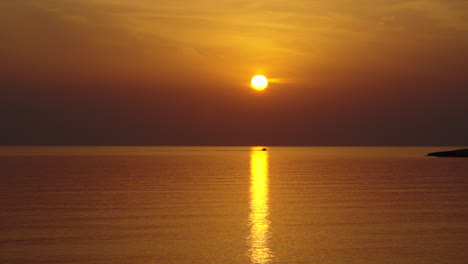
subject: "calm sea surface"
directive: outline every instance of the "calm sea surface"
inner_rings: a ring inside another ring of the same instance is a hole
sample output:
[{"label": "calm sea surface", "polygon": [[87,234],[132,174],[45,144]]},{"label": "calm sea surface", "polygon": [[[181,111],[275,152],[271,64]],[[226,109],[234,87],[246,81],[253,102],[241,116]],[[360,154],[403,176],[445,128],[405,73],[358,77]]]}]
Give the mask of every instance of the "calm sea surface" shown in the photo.
[{"label": "calm sea surface", "polygon": [[424,157],[427,152],[452,149],[443,147],[405,148],[305,147],[271,147],[266,153],[250,147],[0,147],[0,263],[137,263],[361,263],[468,263],[468,159]]}]

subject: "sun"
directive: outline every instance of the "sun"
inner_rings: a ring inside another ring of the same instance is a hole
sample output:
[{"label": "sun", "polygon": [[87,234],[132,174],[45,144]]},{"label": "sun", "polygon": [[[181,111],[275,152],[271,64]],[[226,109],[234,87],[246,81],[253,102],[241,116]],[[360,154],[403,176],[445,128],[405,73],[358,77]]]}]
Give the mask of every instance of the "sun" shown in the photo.
[{"label": "sun", "polygon": [[259,91],[264,90],[267,88],[268,84],[268,80],[265,76],[261,75],[257,75],[252,78],[251,83],[252,88]]}]

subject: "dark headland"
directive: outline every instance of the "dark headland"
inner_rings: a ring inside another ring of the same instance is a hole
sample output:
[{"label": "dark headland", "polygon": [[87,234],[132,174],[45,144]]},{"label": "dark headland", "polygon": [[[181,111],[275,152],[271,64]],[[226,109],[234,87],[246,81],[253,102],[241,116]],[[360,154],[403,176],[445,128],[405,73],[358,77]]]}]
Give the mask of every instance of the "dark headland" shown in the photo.
[{"label": "dark headland", "polygon": [[444,157],[468,157],[468,149],[457,149],[459,150],[447,151],[439,152],[435,152],[427,154],[427,156]]}]

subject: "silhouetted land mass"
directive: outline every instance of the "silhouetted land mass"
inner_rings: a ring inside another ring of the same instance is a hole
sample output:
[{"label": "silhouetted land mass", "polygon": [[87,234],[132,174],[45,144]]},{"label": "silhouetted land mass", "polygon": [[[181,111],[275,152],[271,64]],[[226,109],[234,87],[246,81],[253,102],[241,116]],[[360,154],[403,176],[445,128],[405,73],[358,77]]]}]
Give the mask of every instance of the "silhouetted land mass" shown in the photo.
[{"label": "silhouetted land mass", "polygon": [[443,157],[468,157],[468,149],[458,149],[460,150],[447,151],[439,152],[435,152],[427,154],[428,156]]}]

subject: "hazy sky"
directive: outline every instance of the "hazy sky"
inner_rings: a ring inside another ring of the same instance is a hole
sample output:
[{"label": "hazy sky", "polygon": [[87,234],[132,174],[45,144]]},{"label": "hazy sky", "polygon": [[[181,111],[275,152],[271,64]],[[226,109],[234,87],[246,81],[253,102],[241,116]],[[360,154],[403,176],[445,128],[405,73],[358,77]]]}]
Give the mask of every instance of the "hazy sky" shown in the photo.
[{"label": "hazy sky", "polygon": [[[239,1],[217,0],[40,0],[4,0],[0,5],[0,145],[316,145],[468,145],[468,0],[276,0]],[[254,74],[264,74],[273,81],[265,92],[254,91],[247,85]]]}]

